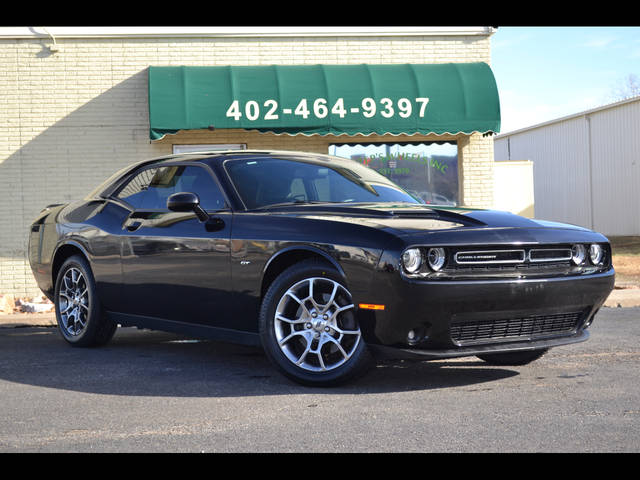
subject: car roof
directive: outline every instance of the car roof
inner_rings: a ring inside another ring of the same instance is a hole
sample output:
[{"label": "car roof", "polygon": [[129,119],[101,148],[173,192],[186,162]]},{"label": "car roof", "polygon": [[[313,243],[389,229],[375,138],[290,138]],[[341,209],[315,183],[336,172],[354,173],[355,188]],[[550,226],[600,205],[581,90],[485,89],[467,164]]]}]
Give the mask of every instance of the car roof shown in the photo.
[{"label": "car roof", "polygon": [[301,160],[326,162],[334,162],[339,164],[343,162],[352,162],[352,160],[332,156],[325,154],[298,151],[278,150],[215,150],[213,151],[189,152],[166,155],[140,161],[121,169],[91,192],[88,196],[93,196],[98,195],[103,196],[111,194],[121,182],[122,179],[142,167],[179,162],[199,162],[211,164],[215,163],[220,164],[227,159],[256,158],[273,156],[279,158],[293,158]]},{"label": "car roof", "polygon": [[221,150],[181,153],[160,157],[148,162],[152,162],[199,161],[207,161],[220,162],[232,158],[237,158],[263,156],[292,157],[305,158],[310,160],[315,159],[327,161],[333,159],[340,161],[345,159],[324,154],[309,152],[281,150],[259,150]]}]

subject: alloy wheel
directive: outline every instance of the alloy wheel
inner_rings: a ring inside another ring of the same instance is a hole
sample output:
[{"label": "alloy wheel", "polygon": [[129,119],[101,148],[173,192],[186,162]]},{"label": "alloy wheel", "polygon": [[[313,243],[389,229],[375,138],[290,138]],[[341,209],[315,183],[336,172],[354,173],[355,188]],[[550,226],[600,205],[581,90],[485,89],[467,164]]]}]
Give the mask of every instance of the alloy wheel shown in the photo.
[{"label": "alloy wheel", "polygon": [[354,307],[349,291],[339,283],[328,278],[314,277],[297,282],[282,295],[276,309],[273,325],[278,346],[290,362],[305,370],[313,372],[324,372],[334,370],[348,361],[354,354],[361,340],[361,332],[354,315]]},{"label": "alloy wheel", "polygon": [[71,267],[64,274],[58,294],[58,305],[60,313],[61,324],[67,334],[74,337],[79,335],[86,329],[89,312],[89,294],[87,282],[84,275],[79,269]]}]

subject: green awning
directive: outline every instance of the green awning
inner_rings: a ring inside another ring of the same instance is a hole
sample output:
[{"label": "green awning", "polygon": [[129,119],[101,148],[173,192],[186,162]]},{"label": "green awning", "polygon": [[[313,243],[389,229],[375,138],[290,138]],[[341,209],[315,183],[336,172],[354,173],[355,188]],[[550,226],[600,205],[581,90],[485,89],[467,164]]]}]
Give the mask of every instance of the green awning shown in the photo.
[{"label": "green awning", "polygon": [[200,66],[149,67],[149,111],[151,140],[183,130],[215,128],[220,129],[236,128],[292,134],[405,134],[498,132],[500,125],[499,97],[493,73],[487,63],[451,63],[445,64],[344,65]]}]

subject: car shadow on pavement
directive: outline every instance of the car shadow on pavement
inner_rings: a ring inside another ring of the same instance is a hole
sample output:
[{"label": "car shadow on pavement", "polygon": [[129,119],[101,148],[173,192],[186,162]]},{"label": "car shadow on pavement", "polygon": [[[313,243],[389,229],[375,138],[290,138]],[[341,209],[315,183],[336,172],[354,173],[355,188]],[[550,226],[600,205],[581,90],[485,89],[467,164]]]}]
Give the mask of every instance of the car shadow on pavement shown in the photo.
[{"label": "car shadow on pavement", "polygon": [[490,366],[472,357],[461,359],[429,361],[397,360],[391,359],[379,360],[367,374],[343,386],[331,388],[314,388],[301,386],[282,376],[270,363],[260,348],[205,340],[198,340],[163,332],[141,331],[134,328],[120,328],[109,345],[98,348],[75,348],[66,344],[55,328],[15,328],[0,330],[0,380],[35,386],[90,393],[127,396],[190,397],[235,397],[292,394],[330,394],[335,393],[364,394],[439,389],[481,385],[518,375],[518,370]]}]

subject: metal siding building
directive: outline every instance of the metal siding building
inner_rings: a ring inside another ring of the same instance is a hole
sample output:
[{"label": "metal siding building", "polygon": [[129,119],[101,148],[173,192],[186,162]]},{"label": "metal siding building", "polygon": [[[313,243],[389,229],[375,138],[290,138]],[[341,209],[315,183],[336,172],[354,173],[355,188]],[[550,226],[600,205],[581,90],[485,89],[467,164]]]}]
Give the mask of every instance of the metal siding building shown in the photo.
[{"label": "metal siding building", "polygon": [[514,160],[533,160],[535,207],[536,218],[575,224],[596,230],[610,236],[625,235],[640,235],[640,96],[634,98],[494,137],[494,157],[495,161]]}]

